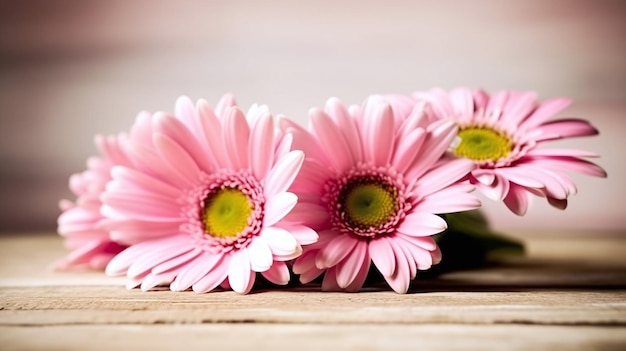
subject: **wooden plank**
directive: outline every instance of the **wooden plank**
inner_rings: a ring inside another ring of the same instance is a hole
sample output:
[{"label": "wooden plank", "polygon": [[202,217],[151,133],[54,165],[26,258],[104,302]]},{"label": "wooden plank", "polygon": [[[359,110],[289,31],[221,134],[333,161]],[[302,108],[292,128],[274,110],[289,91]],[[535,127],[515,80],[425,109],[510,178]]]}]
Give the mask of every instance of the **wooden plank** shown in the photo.
[{"label": "wooden plank", "polygon": [[317,285],[271,291],[260,289],[245,297],[226,290],[203,295],[187,292],[125,290],[124,279],[107,277],[101,272],[53,272],[48,269],[51,262],[65,254],[59,237],[38,235],[0,238],[0,344],[10,349],[55,349],[59,350],[129,348],[170,349],[184,345],[186,349],[226,348],[239,349],[319,349],[339,347],[346,349],[423,349],[434,350],[468,348],[487,350],[502,349],[626,349],[626,260],[622,254],[626,245],[623,235],[608,235],[559,237],[536,235],[524,236],[529,244],[528,256],[511,260],[485,269],[448,273],[437,279],[419,279],[407,295],[396,295],[383,285],[370,286],[359,294],[321,293]]},{"label": "wooden plank", "polygon": [[424,325],[390,324],[343,325],[325,324],[321,325],[301,324],[290,325],[276,324],[198,324],[194,325],[113,325],[51,326],[36,328],[0,327],[0,344],[11,350],[104,350],[227,350],[356,350],[360,351],[375,350],[487,350],[624,350],[626,346],[626,328],[616,328],[516,325]]}]

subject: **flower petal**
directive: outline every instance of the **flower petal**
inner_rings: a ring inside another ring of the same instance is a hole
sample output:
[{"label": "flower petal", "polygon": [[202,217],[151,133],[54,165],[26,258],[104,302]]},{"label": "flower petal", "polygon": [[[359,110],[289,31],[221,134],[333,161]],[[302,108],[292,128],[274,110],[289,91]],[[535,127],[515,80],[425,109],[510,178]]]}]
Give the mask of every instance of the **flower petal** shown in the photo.
[{"label": "flower petal", "polygon": [[364,136],[363,134],[365,154],[368,160],[376,166],[388,166],[391,159],[391,154],[393,150],[393,141],[395,132],[393,111],[389,105],[374,98],[370,98],[366,104],[366,109],[363,130],[364,128]]},{"label": "flower petal", "polygon": [[237,251],[232,254],[229,266],[228,275],[228,280],[231,287],[234,291],[240,294],[245,294],[249,292],[252,286],[254,276],[251,271],[249,256],[246,248]]},{"label": "flower petal", "polygon": [[343,261],[338,264],[336,277],[338,286],[341,288],[345,288],[351,285],[361,270],[362,266],[367,264],[369,267],[369,258],[367,254],[368,250],[368,246],[366,242],[361,240],[355,240],[356,244],[347,257]]},{"label": "flower petal", "polygon": [[350,254],[353,250],[359,240],[354,238],[350,235],[344,234],[339,234],[317,253],[315,264],[317,268],[321,269],[333,267]]},{"label": "flower petal", "polygon": [[219,254],[209,254],[205,252],[204,253],[195,258],[192,261],[188,261],[186,265],[177,276],[170,286],[171,291],[183,291],[192,286],[209,273],[218,263],[222,258],[223,255]]},{"label": "flower petal", "polygon": [[160,155],[181,179],[185,180],[187,184],[192,186],[196,184],[200,170],[198,166],[193,159],[183,148],[170,138],[160,133],[155,133],[153,137],[153,141]]},{"label": "flower petal", "polygon": [[267,226],[271,226],[275,224],[281,220],[296,206],[298,199],[296,195],[290,192],[283,192],[275,195],[271,197],[267,200],[265,204],[264,225]]},{"label": "flower petal", "polygon": [[374,239],[369,242],[368,251],[373,263],[384,277],[386,278],[393,275],[396,269],[396,262],[394,252],[386,237],[380,237]]},{"label": "flower petal", "polygon": [[250,133],[250,128],[243,112],[238,107],[231,107],[227,113],[223,124],[222,135],[227,154],[229,155],[228,159],[230,166],[233,170],[243,169],[248,167],[248,157]]},{"label": "flower petal", "polygon": [[265,180],[265,194],[267,198],[269,198],[274,195],[285,191],[290,187],[300,170],[304,159],[303,151],[295,150],[290,152],[276,162],[274,166],[270,171]]},{"label": "flower petal", "polygon": [[204,293],[210,291],[214,289],[225,282],[228,275],[231,255],[222,255],[222,259],[214,266],[214,268],[198,281],[192,285],[192,290],[197,293]]},{"label": "flower petal", "polygon": [[262,273],[263,277],[269,281],[275,284],[280,285],[287,285],[290,279],[290,275],[289,270],[287,266],[284,262],[274,262],[274,264],[266,271]]},{"label": "flower petal", "polygon": [[317,109],[312,109],[309,114],[312,132],[317,138],[321,146],[329,157],[329,161],[334,169],[341,173],[350,169],[355,163],[352,157],[352,152],[342,132],[326,113]]},{"label": "flower petal", "polygon": [[247,250],[249,255],[250,265],[252,270],[256,272],[263,272],[268,270],[272,266],[273,260],[272,252],[271,251],[267,244],[263,241],[262,237],[257,237],[252,240],[252,242],[248,245]]},{"label": "flower petal", "polygon": [[299,246],[294,237],[286,230],[281,228],[275,227],[266,227],[262,229],[261,235],[263,239],[267,244],[270,248],[271,252],[275,255],[290,255],[297,251]]},{"label": "flower petal", "polygon": [[274,130],[273,117],[268,113],[261,116],[253,126],[250,137],[249,149],[248,152],[251,156],[249,160],[251,168],[255,177],[258,179],[263,179],[273,163],[274,147]]},{"label": "flower petal", "polygon": [[420,237],[421,236],[428,236],[439,233],[447,229],[447,223],[441,217],[428,213],[415,212],[406,216],[400,225],[398,226],[397,231],[407,235]]},{"label": "flower petal", "polygon": [[530,193],[523,187],[515,184],[511,184],[510,189],[507,195],[504,199],[505,205],[514,213],[519,216],[523,216],[526,212],[528,208],[530,199],[529,200]]}]

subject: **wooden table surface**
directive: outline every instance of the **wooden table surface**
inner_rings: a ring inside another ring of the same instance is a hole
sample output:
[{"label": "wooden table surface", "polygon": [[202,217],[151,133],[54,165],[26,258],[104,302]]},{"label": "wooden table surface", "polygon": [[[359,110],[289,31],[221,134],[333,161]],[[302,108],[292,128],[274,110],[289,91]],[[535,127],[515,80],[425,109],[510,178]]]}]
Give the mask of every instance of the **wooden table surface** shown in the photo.
[{"label": "wooden table surface", "polygon": [[257,350],[403,350],[626,350],[626,237],[625,233],[516,233],[527,245],[527,255],[486,269],[449,273],[435,279],[417,279],[408,295],[398,295],[387,289],[371,288],[356,294],[320,292],[317,286],[269,291],[257,291],[244,297],[231,292],[200,294],[185,292],[125,290],[124,279],[106,277],[102,272],[51,272],[49,264],[64,254],[61,239],[54,235],[7,235],[0,237],[0,350],[110,350],[114,349]]}]

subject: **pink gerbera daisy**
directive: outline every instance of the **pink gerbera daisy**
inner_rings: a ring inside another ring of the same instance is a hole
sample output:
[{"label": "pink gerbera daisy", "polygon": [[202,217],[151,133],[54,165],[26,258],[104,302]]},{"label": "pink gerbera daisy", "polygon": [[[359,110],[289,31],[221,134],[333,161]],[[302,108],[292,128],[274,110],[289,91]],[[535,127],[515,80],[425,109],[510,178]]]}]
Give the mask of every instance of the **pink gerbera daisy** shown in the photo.
[{"label": "pink gerbera daisy", "polygon": [[103,196],[103,214],[110,218],[105,225],[114,239],[132,245],[113,259],[105,270],[110,275],[127,274],[129,288],[141,285],[141,289],[148,290],[160,284],[170,284],[170,290],[181,291],[190,288],[197,292],[207,292],[219,286],[228,287],[239,293],[248,293],[253,286],[257,272],[275,284],[287,284],[290,273],[285,262],[299,256],[302,251],[301,245],[315,242],[318,234],[301,224],[289,223],[283,220],[296,204],[297,196],[287,190],[300,170],[304,156],[302,151],[290,151],[292,137],[279,135],[274,128],[273,119],[265,107],[253,106],[246,115],[236,106],[231,96],[225,96],[214,110],[204,101],[199,101],[196,106],[186,97],[177,100],[175,116],[162,113],[138,118],[131,132],[128,148],[133,165],[113,167],[112,178]]},{"label": "pink gerbera daisy", "polygon": [[479,200],[469,193],[473,188],[469,183],[460,181],[474,167],[471,162],[461,159],[450,161],[440,159],[456,136],[456,128],[453,123],[443,121],[427,126],[420,105],[411,110],[402,108],[401,101],[373,96],[362,106],[352,106],[349,111],[337,98],[328,100],[325,110],[312,109],[310,113],[310,127],[308,131],[287,120],[283,120],[282,127],[294,135],[294,146],[305,151],[306,157],[302,172],[291,188],[301,200],[289,217],[317,230],[320,241],[306,247],[302,256],[295,261],[293,271],[300,275],[300,282],[308,283],[325,272],[322,286],[323,290],[357,291],[362,287],[372,262],[392,288],[399,293],[405,293],[419,270],[427,269],[440,260],[440,251],[431,236],[446,229],[446,222],[438,214],[468,210],[479,206]]},{"label": "pink gerbera daisy", "polygon": [[577,190],[574,182],[563,171],[572,171],[605,178],[606,173],[601,167],[582,158],[598,156],[594,153],[571,149],[555,149],[545,148],[549,141],[579,136],[596,135],[598,131],[585,120],[573,119],[547,120],[571,104],[571,100],[562,98],[538,102],[536,92],[522,92],[502,91],[490,95],[481,90],[472,91],[466,88],[457,88],[448,93],[440,89],[415,93],[414,98],[430,103],[429,117],[453,121],[459,126],[458,143],[452,152],[455,156],[472,160],[476,168],[471,172],[470,181],[489,198],[504,202],[511,211],[518,215],[525,215],[532,194],[546,198],[551,205],[560,209],[566,209],[568,196],[574,194]]},{"label": "pink gerbera daisy", "polygon": [[129,160],[120,145],[120,140],[126,136],[122,134],[106,137],[96,136],[95,143],[103,156],[89,158],[87,164],[87,170],[70,176],[69,187],[77,197],[76,202],[62,199],[60,206],[63,212],[58,219],[58,233],[65,238],[65,246],[72,251],[67,257],[55,263],[54,267],[58,269],[66,269],[74,267],[85,267],[93,269],[103,269],[114,256],[126,247],[111,240],[108,231],[102,229],[99,225],[104,218],[100,212],[101,205],[100,196],[104,190],[107,183],[111,178],[110,171],[114,165],[129,165]]}]

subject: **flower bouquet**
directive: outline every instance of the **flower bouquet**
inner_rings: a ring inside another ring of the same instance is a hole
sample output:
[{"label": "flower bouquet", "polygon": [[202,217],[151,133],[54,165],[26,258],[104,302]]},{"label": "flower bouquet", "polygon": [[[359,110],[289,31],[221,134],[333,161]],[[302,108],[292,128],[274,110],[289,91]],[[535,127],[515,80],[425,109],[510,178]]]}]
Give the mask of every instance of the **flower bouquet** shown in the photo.
[{"label": "flower bouquet", "polygon": [[578,119],[550,119],[570,104],[566,98],[538,102],[536,93],[504,91],[492,94],[460,87],[449,92],[439,89],[404,95],[372,95],[361,105],[348,106],[333,97],[321,108],[311,108],[306,128],[280,114],[274,117],[266,106],[253,105],[245,113],[228,94],[213,107],[202,99],[195,104],[187,97],[178,98],[173,114],[141,112],[128,132],[94,139],[102,155],[89,158],[86,170],[70,177],[70,188],[76,195],[76,201],[62,200],[58,229],[71,253],[55,265],[60,269],[83,267],[105,270],[108,275],[127,275],[127,287],[148,290],[164,285],[173,291],[192,290],[199,293],[228,288],[240,294],[249,293],[259,279],[278,285],[319,281],[323,291],[358,292],[374,271],[397,293],[406,293],[419,271],[439,272],[477,267],[497,252],[521,253],[523,249],[519,243],[491,231],[478,209],[481,203],[474,190],[502,203],[516,215],[525,215],[531,197],[542,197],[558,209],[566,209],[568,197],[578,190],[566,171],[605,178],[604,169],[586,159],[598,156],[587,151],[549,148],[550,141],[599,133],[587,121]]}]

